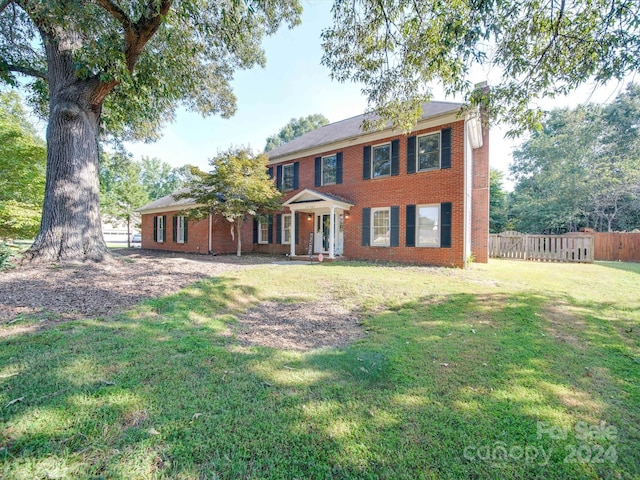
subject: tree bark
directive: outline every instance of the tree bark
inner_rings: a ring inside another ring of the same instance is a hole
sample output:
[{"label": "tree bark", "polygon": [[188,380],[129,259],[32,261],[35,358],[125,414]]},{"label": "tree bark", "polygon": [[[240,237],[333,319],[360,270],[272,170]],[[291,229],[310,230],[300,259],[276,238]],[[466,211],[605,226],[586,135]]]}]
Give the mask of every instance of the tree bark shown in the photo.
[{"label": "tree bark", "polygon": [[241,255],[242,244],[241,243],[241,234],[242,222],[238,219],[236,219],[235,224],[236,224],[237,238],[237,256],[240,257]]},{"label": "tree bark", "polygon": [[104,97],[113,87],[94,78],[76,79],[74,72],[72,52],[73,37],[66,42],[58,38],[46,38],[45,42],[48,64],[50,103],[50,113],[47,131],[47,170],[44,202],[40,230],[33,244],[24,257],[31,261],[53,262],[62,261],[101,261],[111,257],[103,237],[100,212],[98,162],[98,139],[100,116]]}]

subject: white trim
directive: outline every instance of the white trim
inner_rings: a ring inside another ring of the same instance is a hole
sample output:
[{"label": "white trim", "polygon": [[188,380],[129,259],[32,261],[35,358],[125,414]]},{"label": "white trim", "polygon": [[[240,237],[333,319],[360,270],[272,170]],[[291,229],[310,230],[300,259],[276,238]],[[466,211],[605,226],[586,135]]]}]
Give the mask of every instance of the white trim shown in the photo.
[{"label": "white trim", "polygon": [[[321,158],[320,172],[321,180],[321,186],[332,185],[338,184],[337,183],[337,152],[332,154],[323,156]],[[336,180],[334,182],[330,183],[326,183],[324,180],[324,160],[331,157],[334,157],[335,161],[335,176]]]},{"label": "white trim", "polygon": [[[390,238],[391,230],[390,232],[391,222],[391,211],[390,207],[379,207],[377,208],[371,208],[370,213],[370,241],[369,243],[371,247],[390,247]],[[375,229],[374,220],[374,214],[379,211],[384,211],[388,213],[388,224],[387,235],[385,244],[374,244],[374,233]]]},{"label": "white trim", "polygon": [[[416,137],[415,159],[415,172],[424,172],[429,171],[438,170],[442,169],[441,165],[442,157],[442,140],[441,136],[442,130],[434,132],[430,132],[420,135]],[[419,139],[426,137],[434,135],[438,135],[438,166],[424,169],[419,168]]]},{"label": "white trim", "polygon": [[[383,130],[370,133],[363,133],[346,139],[319,145],[287,154],[282,156],[269,159],[268,165],[273,165],[310,156],[317,156],[332,150],[341,151],[351,146],[369,144],[386,139],[391,137],[403,135],[403,132],[390,127]],[[419,121],[409,134],[421,130],[446,124],[465,120],[465,116],[459,115],[459,108],[457,110],[438,115]]]},{"label": "white trim", "polygon": [[[371,146],[370,159],[370,179],[385,178],[391,176],[392,166],[391,164],[393,155],[392,142],[388,141]],[[374,149],[382,147],[388,145],[389,149],[389,156],[388,160],[389,164],[389,174],[375,176],[373,175],[374,169]]]},{"label": "white trim", "polygon": [[168,213],[175,212],[188,209],[200,207],[204,206],[204,204],[199,204],[191,203],[189,204],[169,205],[167,206],[149,209],[143,210],[135,210],[139,213],[143,215],[151,214],[164,213]]},{"label": "white trim", "polygon": [[[291,226],[292,228],[293,219],[293,215],[294,214],[291,213],[287,214],[281,214],[281,226],[280,224],[281,232],[280,231],[281,239],[281,244],[289,245],[291,243],[292,233]],[[287,230],[285,227],[285,218],[289,218],[290,219],[289,226],[289,241],[285,241],[285,231]]]},{"label": "white trim", "polygon": [[[317,210],[320,208],[330,208],[331,205],[335,205],[338,208],[348,211],[354,204],[344,201],[336,199],[311,189],[307,188],[299,192],[283,203],[283,207],[288,207],[292,210],[309,212]],[[295,203],[304,196],[308,196],[317,199],[307,205],[304,203]]]},{"label": "white trim", "polygon": [[185,242],[184,235],[185,229],[186,217],[181,215],[177,215],[176,218],[176,243],[179,244],[184,244]]},{"label": "white trim", "polygon": [[[295,168],[294,166],[295,162],[291,162],[293,163],[289,163],[282,165],[282,169],[281,171],[282,175],[281,182],[281,187],[282,191],[290,191],[294,190],[295,180]],[[285,185],[285,169],[290,167],[291,169],[291,177],[292,181],[291,184],[291,188],[287,188]]]},{"label": "white trim", "polygon": [[[268,244],[269,242],[269,223],[267,222],[260,222],[259,220],[258,225],[258,244]],[[262,227],[263,225],[267,225],[266,238],[262,239],[263,235]]]}]

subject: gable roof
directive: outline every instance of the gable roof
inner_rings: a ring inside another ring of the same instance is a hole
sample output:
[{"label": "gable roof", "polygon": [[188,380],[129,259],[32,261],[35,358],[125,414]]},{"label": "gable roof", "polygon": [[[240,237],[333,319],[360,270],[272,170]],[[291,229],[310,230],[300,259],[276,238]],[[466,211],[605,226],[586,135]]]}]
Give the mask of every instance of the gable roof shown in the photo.
[{"label": "gable roof", "polygon": [[136,212],[145,213],[153,211],[170,210],[168,209],[186,208],[190,208],[196,206],[194,199],[188,198],[184,198],[176,200],[173,196],[179,194],[188,192],[188,189],[182,188],[170,194],[155,200],[135,210]]},{"label": "gable roof", "polygon": [[[329,124],[307,133],[273,149],[267,153],[271,161],[283,156],[313,148],[334,143],[343,140],[359,136],[369,132],[363,132],[361,126],[367,115],[364,114],[347,119]],[[463,104],[450,102],[433,101],[423,104],[423,114],[419,120],[423,120],[448,113],[452,113],[460,110]],[[391,125],[388,121],[385,130],[391,129]]]}]

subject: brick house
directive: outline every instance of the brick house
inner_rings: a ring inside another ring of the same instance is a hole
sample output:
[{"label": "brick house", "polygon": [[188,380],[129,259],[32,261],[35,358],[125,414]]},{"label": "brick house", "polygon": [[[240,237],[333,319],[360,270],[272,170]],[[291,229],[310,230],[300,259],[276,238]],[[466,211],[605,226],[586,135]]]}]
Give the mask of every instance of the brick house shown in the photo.
[{"label": "brick house", "polygon": [[[269,222],[247,222],[242,233],[244,251],[300,256],[323,254],[327,258],[364,259],[463,267],[472,257],[477,262],[488,262],[489,203],[489,146],[487,129],[483,128],[477,114],[460,115],[460,104],[445,102],[431,102],[424,105],[422,117],[410,134],[400,134],[390,128],[364,134],[360,127],[364,117],[359,116],[327,125],[299,137],[269,152],[269,173],[285,195],[282,210],[271,216]],[[165,197],[142,208],[143,248],[160,248],[174,250],[225,253],[235,251],[228,224],[214,218],[189,226],[174,213],[189,206],[188,202],[178,205]],[[156,240],[163,235],[163,243]],[[193,236],[197,229],[198,240]]]}]

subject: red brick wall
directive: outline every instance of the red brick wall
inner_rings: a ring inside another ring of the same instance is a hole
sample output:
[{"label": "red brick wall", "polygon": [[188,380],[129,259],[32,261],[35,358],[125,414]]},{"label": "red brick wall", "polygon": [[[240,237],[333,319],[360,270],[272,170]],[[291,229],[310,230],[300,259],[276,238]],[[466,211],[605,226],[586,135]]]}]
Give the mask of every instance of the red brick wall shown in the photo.
[{"label": "red brick wall", "polygon": [[[178,215],[179,211],[168,211],[166,212],[142,215],[142,248],[151,249],[207,254],[209,249],[209,235],[208,231],[209,223],[208,219],[197,221],[188,219],[188,230],[187,243],[173,243],[173,216]],[[235,253],[237,248],[236,242],[231,236],[229,222],[222,218],[215,216],[212,223],[212,250],[218,254]],[[155,242],[153,232],[153,217],[166,214],[165,242]],[[243,224],[242,233],[242,252],[253,252],[252,231],[252,222],[248,221]]]},{"label": "red brick wall", "polygon": [[471,248],[475,263],[488,263],[489,229],[489,189],[490,181],[489,177],[490,173],[489,162],[489,132],[488,128],[483,128],[483,147],[473,151],[472,194],[472,217]]},{"label": "red brick wall", "polygon": [[[407,144],[406,135],[396,135],[373,143],[383,143],[400,138],[400,175],[363,181],[363,146],[369,144],[360,144],[337,150],[328,150],[322,155],[328,155],[343,151],[343,184],[318,187],[314,187],[314,159],[316,155],[299,158],[299,189],[286,195],[286,200],[303,189],[307,188],[341,197],[357,205],[350,210],[350,218],[345,219],[344,234],[344,258],[418,263],[462,267],[464,263],[463,232],[464,212],[463,208],[464,192],[464,119],[415,132],[410,135],[418,135],[452,127],[452,168],[407,174],[406,155]],[[439,204],[445,202],[452,202],[452,248],[405,247],[406,205]],[[362,247],[362,208],[400,206],[400,247]],[[474,159],[479,165],[474,170],[474,190],[477,189],[474,214],[483,215],[483,178],[488,182],[488,136],[485,136],[485,147],[474,151]],[[482,253],[483,219],[474,222],[475,234],[474,252],[477,261],[486,261],[486,241],[484,255]],[[309,223],[308,227],[300,230],[302,248],[306,254],[308,234],[312,226],[303,213],[301,224]],[[276,252],[288,251],[288,246],[272,245],[259,245],[256,250]],[[488,195],[484,215],[488,218]]]}]

